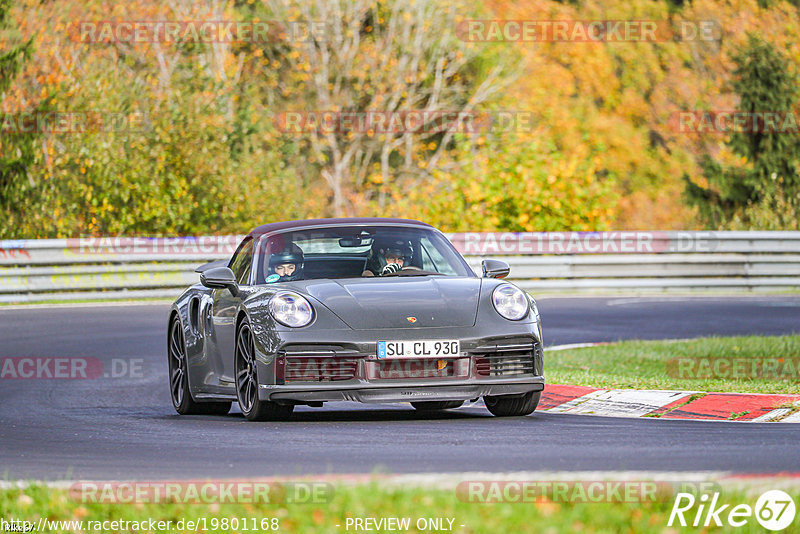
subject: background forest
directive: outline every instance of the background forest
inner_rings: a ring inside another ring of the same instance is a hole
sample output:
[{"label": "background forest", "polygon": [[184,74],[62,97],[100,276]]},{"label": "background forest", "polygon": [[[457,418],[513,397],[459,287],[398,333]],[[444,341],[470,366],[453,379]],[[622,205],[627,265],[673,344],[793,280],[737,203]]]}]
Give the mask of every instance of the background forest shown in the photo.
[{"label": "background forest", "polygon": [[[187,235],[241,233],[256,224],[287,219],[332,216],[397,216],[422,219],[447,231],[536,231],[634,229],[799,229],[800,203],[797,132],[685,131],[675,125],[681,111],[799,112],[796,74],[800,60],[800,15],[794,2],[761,0],[630,1],[624,2],[365,0],[314,2],[283,0],[202,1],[0,0],[0,207],[0,238],[68,237],[82,235]],[[79,21],[188,21],[325,21],[324,31],[306,39],[277,34],[266,42],[87,42],[76,36]],[[278,118],[287,112],[318,110],[342,112],[423,110],[485,113],[526,112],[532,119],[528,126],[472,132],[285,131]],[[668,38],[654,42],[567,42],[469,41],[457,30],[466,20],[651,20],[674,30]],[[52,111],[90,113],[141,118],[136,128],[101,128],[88,132],[20,131],[15,120],[22,114]],[[713,39],[685,33],[701,21],[714,22]]]}]

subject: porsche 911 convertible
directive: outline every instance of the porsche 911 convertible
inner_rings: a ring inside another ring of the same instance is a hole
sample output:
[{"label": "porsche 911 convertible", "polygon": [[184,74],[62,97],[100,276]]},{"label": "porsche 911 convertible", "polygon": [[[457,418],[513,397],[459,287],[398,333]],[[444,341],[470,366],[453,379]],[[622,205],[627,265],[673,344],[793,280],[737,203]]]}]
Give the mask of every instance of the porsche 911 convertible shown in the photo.
[{"label": "porsche 911 convertible", "polygon": [[200,283],[187,288],[175,302],[169,315],[167,345],[171,398],[178,414],[226,414],[235,400],[248,420],[287,419],[297,405],[320,407],[325,401],[354,401],[366,403],[409,403],[420,412],[453,409],[482,397],[488,410],[496,416],[521,416],[534,412],[544,387],[541,324],[534,298],[503,279],[510,272],[506,262],[487,259],[482,262],[483,277],[478,277],[442,232],[422,222],[399,219],[364,218],[307,220],[266,224],[255,229],[242,240],[232,258],[199,266]]}]

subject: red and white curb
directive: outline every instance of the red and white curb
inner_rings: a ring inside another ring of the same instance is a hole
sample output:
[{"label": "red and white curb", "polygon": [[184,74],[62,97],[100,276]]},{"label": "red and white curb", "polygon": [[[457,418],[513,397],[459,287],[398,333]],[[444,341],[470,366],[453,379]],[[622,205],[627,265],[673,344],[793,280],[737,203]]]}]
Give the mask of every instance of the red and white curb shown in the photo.
[{"label": "red and white curb", "polygon": [[[709,393],[694,391],[611,389],[566,385],[546,385],[537,410],[553,413],[563,413],[620,417],[647,417],[669,419],[724,420],[722,421],[800,423],[800,395],[720,393]],[[547,352],[609,344],[596,342],[571,344],[546,347]]]},{"label": "red and white curb", "polygon": [[546,385],[540,401],[538,410],[554,413],[559,413],[621,417],[650,417],[664,419],[685,419],[762,422],[800,423],[800,395],[716,393],[689,391],[608,389],[566,385]]}]

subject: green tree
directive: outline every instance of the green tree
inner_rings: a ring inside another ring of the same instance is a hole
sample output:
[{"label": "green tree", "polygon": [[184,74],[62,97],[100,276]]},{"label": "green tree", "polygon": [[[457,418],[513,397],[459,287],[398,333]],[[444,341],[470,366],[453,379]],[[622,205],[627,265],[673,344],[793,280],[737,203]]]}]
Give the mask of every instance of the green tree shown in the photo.
[{"label": "green tree", "polygon": [[708,187],[700,186],[685,176],[687,197],[692,204],[698,206],[703,222],[714,227],[745,226],[764,226],[763,217],[756,214],[774,213],[774,222],[779,227],[796,220],[799,206],[800,180],[798,173],[798,159],[800,147],[795,133],[767,127],[758,119],[759,114],[774,113],[779,117],[791,117],[797,100],[797,77],[791,70],[789,61],[771,44],[751,34],[747,43],[734,58],[737,68],[732,86],[741,100],[737,111],[748,114],[752,126],[734,132],[726,143],[735,154],[745,159],[741,166],[725,167],[706,154],[700,163],[704,175],[708,181]]},{"label": "green tree", "polygon": [[[13,127],[1,126],[0,131],[0,204],[5,212],[13,208],[13,204],[19,190],[26,181],[28,168],[33,160],[33,135],[19,132]],[[14,33],[8,20],[8,16],[11,6],[11,0],[0,0],[0,47],[5,43],[10,43],[0,49],[0,101],[20,70],[25,60],[29,58],[32,48],[32,40],[22,41]]]}]

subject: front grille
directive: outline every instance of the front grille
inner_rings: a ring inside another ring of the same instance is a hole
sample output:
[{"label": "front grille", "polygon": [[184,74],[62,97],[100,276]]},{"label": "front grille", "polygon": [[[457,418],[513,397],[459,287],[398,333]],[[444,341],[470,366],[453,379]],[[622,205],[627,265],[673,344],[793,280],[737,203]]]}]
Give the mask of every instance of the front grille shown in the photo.
[{"label": "front grille", "polygon": [[474,356],[477,376],[501,377],[532,376],[540,374],[536,361],[541,359],[539,344],[535,341],[513,342],[500,342],[478,347],[470,351]]},{"label": "front grille", "polygon": [[357,359],[347,358],[319,357],[286,357],[285,362],[284,377],[285,383],[298,382],[315,382],[349,380],[355,377],[358,361]]}]

